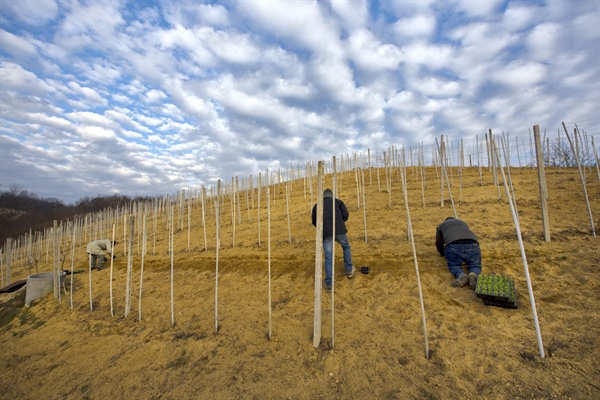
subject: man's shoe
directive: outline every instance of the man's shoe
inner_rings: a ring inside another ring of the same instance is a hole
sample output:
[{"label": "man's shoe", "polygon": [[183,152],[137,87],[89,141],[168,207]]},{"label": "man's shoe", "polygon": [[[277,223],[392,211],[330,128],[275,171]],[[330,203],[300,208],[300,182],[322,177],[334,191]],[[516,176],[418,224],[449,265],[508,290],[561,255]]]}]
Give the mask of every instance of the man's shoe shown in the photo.
[{"label": "man's shoe", "polygon": [[331,285],[326,285],[328,284],[324,283],[323,286],[326,291],[331,291],[332,287]]},{"label": "man's shoe", "polygon": [[469,283],[470,287],[474,290],[476,289],[478,277],[478,274],[474,273],[475,272],[470,272],[468,275]]},{"label": "man's shoe", "polygon": [[354,265],[352,266],[352,270],[351,272],[346,274],[348,279],[352,279],[356,271],[356,269]]},{"label": "man's shoe", "polygon": [[455,279],[452,284],[452,287],[459,288],[465,285],[469,279],[467,275],[465,273],[461,273],[458,278]]}]

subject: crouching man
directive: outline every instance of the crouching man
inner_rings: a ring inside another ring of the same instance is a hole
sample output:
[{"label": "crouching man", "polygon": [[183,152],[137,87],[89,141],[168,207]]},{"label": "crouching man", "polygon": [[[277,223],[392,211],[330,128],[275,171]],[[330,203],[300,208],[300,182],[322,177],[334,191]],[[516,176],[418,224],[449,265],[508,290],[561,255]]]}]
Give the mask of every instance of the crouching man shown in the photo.
[{"label": "crouching man", "polygon": [[[464,286],[468,281],[472,289],[476,289],[477,279],[482,270],[481,265],[481,253],[477,237],[469,228],[465,222],[449,216],[445,221],[438,225],[436,231],[436,247],[440,256],[445,256],[449,270],[454,275],[455,279],[451,285],[458,288]],[[462,265],[464,262],[468,270],[468,276],[464,271]]]},{"label": "crouching man", "polygon": [[[107,239],[103,239],[101,240],[96,240],[89,243],[86,248],[86,252],[90,255],[90,269],[102,270],[102,263],[109,259],[105,254],[106,251],[109,257],[116,242],[111,241]],[[115,256],[112,257],[116,258]]]}]

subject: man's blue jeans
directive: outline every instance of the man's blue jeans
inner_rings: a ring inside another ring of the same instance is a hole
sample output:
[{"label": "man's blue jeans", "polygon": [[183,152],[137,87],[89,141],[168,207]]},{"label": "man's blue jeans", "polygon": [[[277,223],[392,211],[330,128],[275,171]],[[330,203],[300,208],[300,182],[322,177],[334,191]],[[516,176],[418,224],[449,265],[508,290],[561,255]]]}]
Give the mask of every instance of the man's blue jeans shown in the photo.
[{"label": "man's blue jeans", "polygon": [[481,263],[481,251],[478,243],[460,244],[452,244],[452,243],[445,246],[445,256],[450,272],[457,278],[463,273],[462,264],[464,262],[468,268],[468,273],[473,272],[478,275],[482,272]]},{"label": "man's blue jeans", "polygon": [[[333,237],[330,237],[323,239],[323,250],[325,257],[325,270],[326,274],[325,281],[325,285],[330,288],[332,284],[332,263],[333,241]],[[351,250],[346,234],[337,234],[335,237],[336,242],[337,242],[341,245],[343,252],[344,263],[345,271],[347,274],[352,272],[353,266],[351,256]]]}]

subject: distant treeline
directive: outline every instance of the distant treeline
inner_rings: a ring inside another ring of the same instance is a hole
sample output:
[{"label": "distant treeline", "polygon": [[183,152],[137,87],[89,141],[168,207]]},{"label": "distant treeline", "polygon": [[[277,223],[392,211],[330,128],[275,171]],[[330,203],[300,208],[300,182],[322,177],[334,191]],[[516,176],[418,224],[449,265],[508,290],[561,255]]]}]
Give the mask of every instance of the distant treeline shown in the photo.
[{"label": "distant treeline", "polygon": [[61,200],[54,198],[41,198],[37,195],[21,188],[14,184],[7,190],[0,190],[0,247],[4,247],[7,238],[16,239],[24,233],[42,231],[53,224],[53,220],[62,221],[71,220],[78,216],[82,217],[90,213],[94,213],[109,208],[114,208],[134,202],[151,200],[151,197],[131,197],[117,194],[109,196],[100,196],[92,198],[88,196],[83,197],[71,205],[64,204]]}]

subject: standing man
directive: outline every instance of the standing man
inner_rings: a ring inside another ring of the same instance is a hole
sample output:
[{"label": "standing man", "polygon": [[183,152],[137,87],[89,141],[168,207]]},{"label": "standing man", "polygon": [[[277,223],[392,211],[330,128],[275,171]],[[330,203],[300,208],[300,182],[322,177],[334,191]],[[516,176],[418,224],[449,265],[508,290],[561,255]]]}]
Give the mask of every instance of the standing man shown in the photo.
[{"label": "standing man", "polygon": [[[340,200],[334,197],[331,189],[326,189],[323,194],[323,250],[325,257],[325,269],[326,275],[324,285],[326,290],[331,290],[332,284],[332,263],[333,241],[333,214],[335,211],[335,240],[342,246],[345,271],[348,279],[353,278],[356,270],[352,263],[351,254],[351,249],[346,235],[347,231],[345,223],[348,219],[349,213],[344,203]],[[317,226],[317,206],[316,203],[312,210],[312,225]]]},{"label": "standing man", "polygon": [[107,251],[109,256],[115,244],[116,246],[116,242],[113,242],[107,239],[102,240],[96,240],[89,243],[86,248],[86,252],[91,255],[90,260],[90,268],[100,270],[102,269],[102,263],[108,259],[103,252]]},{"label": "standing man", "polygon": [[[477,279],[482,270],[481,265],[481,253],[477,237],[469,228],[465,222],[449,216],[445,221],[438,225],[436,231],[436,247],[440,256],[445,256],[449,270],[456,277],[451,286],[458,288],[464,286],[468,281],[472,289],[476,289]],[[463,270],[462,265],[464,261],[468,269],[468,277]]]}]

